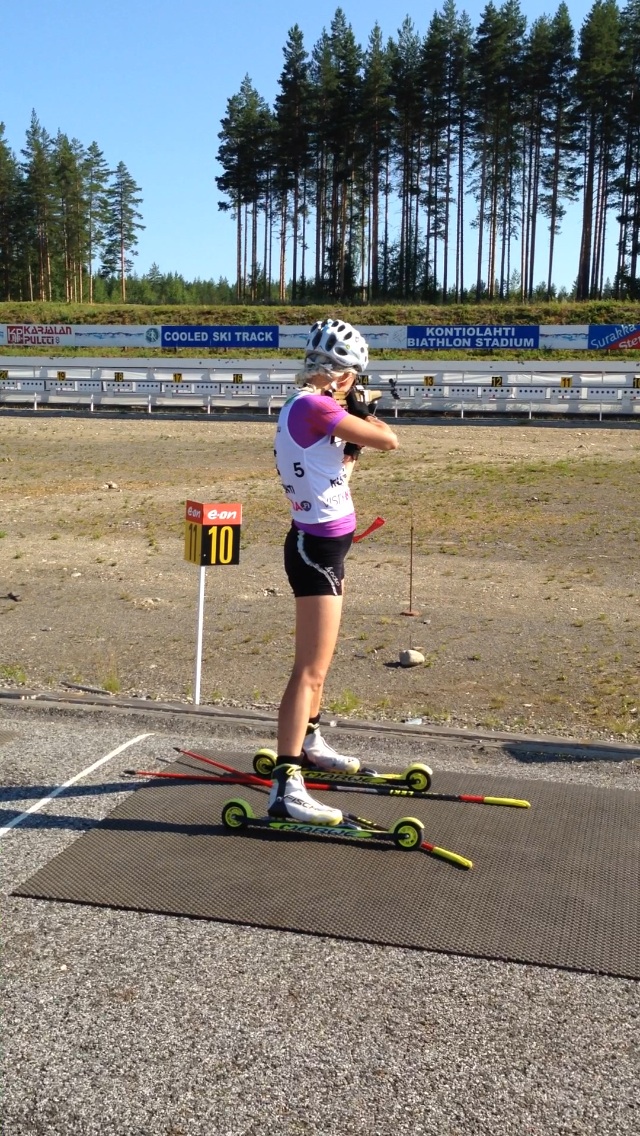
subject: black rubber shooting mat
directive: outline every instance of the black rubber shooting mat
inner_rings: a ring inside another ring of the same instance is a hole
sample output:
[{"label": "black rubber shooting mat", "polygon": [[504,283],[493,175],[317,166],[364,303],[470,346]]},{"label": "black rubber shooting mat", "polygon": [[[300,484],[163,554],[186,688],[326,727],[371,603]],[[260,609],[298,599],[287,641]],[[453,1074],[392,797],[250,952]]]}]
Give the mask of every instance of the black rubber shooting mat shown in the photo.
[{"label": "black rubber shooting mat", "polygon": [[[560,967],[633,978],[640,978],[639,894],[640,794],[629,791],[476,774],[465,775],[435,771],[433,790],[530,799],[530,810],[353,794],[322,794],[323,800],[386,824],[411,813],[425,821],[425,839],[472,858],[475,867],[468,872],[419,851],[403,852],[390,845],[268,833],[227,833],[220,823],[221,805],[232,796],[246,798],[258,816],[265,812],[266,797],[254,790],[192,782],[159,780],[145,783],[110,814],[14,891],[13,895],[223,921],[407,947]],[[206,771],[202,765],[183,758],[167,769]],[[248,756],[230,753],[222,760],[249,770]]]}]

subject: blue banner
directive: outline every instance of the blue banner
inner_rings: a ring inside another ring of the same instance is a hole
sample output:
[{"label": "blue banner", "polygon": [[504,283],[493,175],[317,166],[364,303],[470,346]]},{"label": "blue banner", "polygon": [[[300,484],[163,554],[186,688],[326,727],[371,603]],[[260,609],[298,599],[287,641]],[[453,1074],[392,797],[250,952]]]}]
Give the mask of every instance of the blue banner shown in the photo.
[{"label": "blue banner", "polygon": [[640,348],[640,324],[627,324],[623,325],[589,325],[588,345],[589,349],[605,349],[609,350],[622,349],[635,349]]},{"label": "blue banner", "polygon": [[162,325],[162,347],[202,348],[218,348],[222,347],[236,349],[277,348],[279,344],[279,327],[275,325],[243,325],[177,326]]},{"label": "blue banner", "polygon": [[539,345],[539,325],[415,325],[407,327],[407,349],[445,350],[458,349],[536,349]]}]

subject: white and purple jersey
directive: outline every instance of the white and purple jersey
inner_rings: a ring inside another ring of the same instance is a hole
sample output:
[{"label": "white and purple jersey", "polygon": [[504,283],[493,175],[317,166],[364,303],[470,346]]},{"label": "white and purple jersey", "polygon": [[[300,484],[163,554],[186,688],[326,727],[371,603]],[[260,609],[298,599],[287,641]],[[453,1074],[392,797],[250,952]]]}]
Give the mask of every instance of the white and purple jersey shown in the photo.
[{"label": "white and purple jersey", "polygon": [[294,525],[306,532],[320,536],[341,536],[354,530],[356,523],[355,513],[343,462],[344,442],[333,436],[334,429],[347,413],[334,399],[319,392],[299,391],[285,404],[279,415],[274,451],[277,470],[291,506]]}]

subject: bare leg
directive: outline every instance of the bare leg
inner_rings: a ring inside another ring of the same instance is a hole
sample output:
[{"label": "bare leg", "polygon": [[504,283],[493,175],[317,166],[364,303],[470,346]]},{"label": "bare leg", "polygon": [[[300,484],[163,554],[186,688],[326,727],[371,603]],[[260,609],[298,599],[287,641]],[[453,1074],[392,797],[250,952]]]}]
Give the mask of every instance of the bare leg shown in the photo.
[{"label": "bare leg", "polygon": [[319,711],[324,683],[334,652],[340,625],[342,606],[342,596],[323,595],[296,598],[296,626],[294,666],[280,706],[278,724],[278,753],[297,757],[301,752],[309,719]]}]

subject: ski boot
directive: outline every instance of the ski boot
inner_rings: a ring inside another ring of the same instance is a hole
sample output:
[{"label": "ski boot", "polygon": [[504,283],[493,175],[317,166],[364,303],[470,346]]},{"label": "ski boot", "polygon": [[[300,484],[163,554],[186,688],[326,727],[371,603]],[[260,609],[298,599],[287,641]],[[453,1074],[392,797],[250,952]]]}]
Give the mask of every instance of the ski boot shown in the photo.
[{"label": "ski boot", "polygon": [[271,818],[288,819],[303,823],[334,826],[342,824],[343,816],[341,810],[321,803],[312,798],[306,790],[300,766],[293,764],[282,764],[275,767],[272,774],[273,782],[268,802],[268,814]]},{"label": "ski boot", "polygon": [[360,761],[356,758],[340,754],[333,747],[329,745],[321,734],[319,725],[310,723],[302,746],[304,762],[303,768],[313,770],[346,774],[356,774],[360,769]]}]

